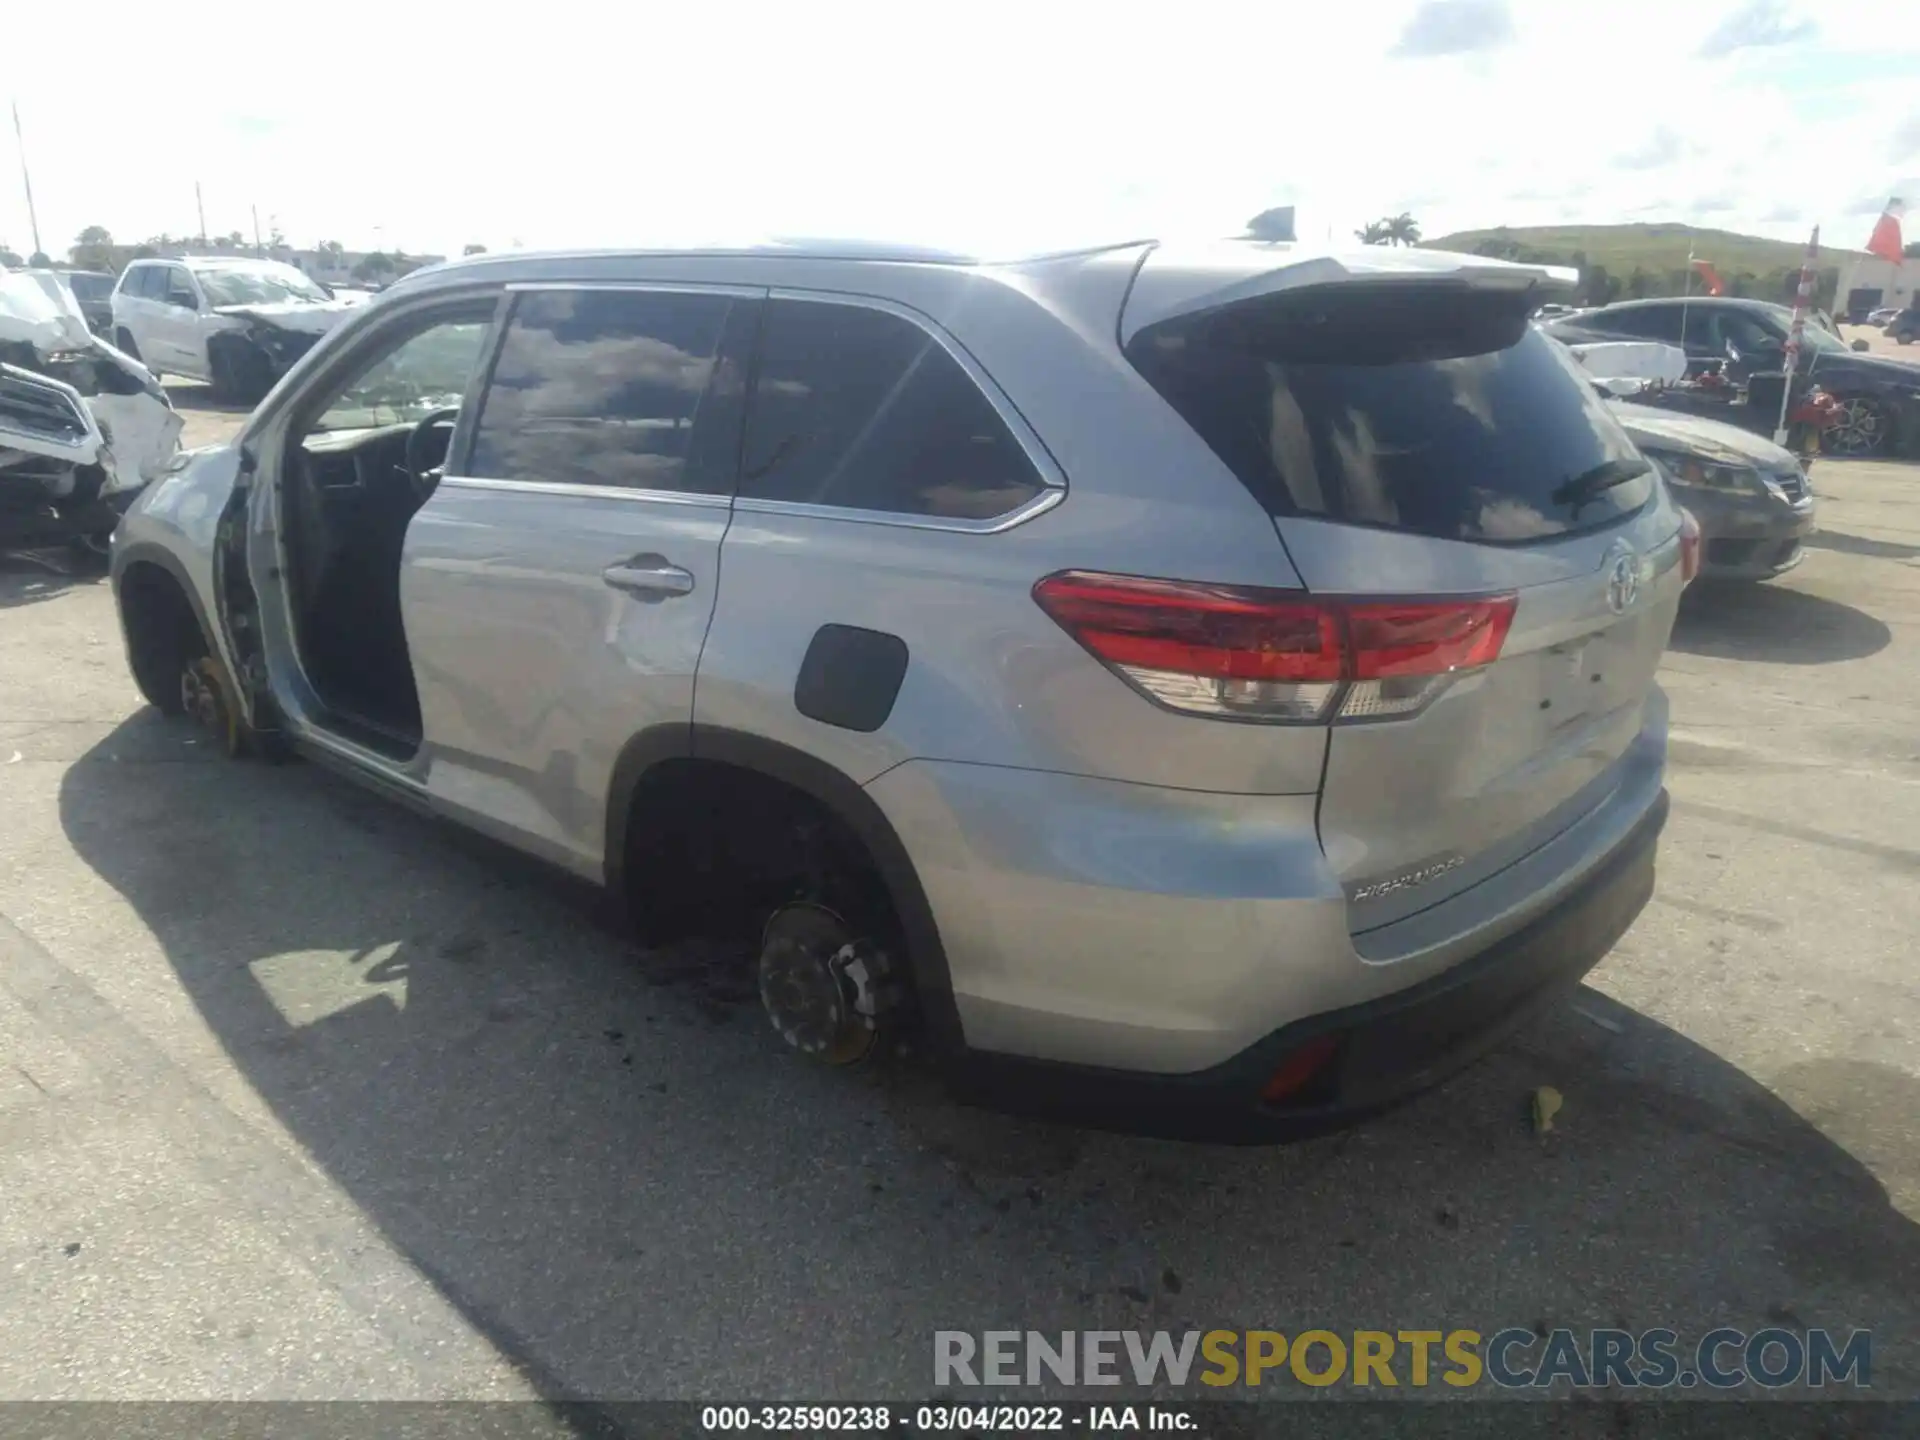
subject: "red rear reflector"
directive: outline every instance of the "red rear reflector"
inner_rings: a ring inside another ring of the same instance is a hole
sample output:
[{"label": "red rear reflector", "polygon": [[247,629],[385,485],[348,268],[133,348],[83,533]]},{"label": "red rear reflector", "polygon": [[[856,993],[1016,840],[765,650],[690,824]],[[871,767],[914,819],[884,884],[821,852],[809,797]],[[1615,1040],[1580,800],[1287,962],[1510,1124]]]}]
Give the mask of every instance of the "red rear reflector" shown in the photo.
[{"label": "red rear reflector", "polygon": [[[1299,593],[1083,572],[1061,572],[1036,584],[1035,601],[1091,653],[1149,696],[1173,709],[1239,718],[1290,721],[1319,721],[1338,708],[1342,686],[1361,685],[1352,716],[1373,719],[1412,712],[1444,689],[1450,673],[1489,664],[1499,656],[1518,603],[1513,594],[1432,601],[1312,600]],[[1384,697],[1379,682],[1406,682]]]},{"label": "red rear reflector", "polygon": [[1275,1104],[1303,1089],[1317,1076],[1338,1050],[1339,1040],[1336,1035],[1325,1035],[1309,1041],[1283,1058],[1261,1090],[1263,1102]]},{"label": "red rear reflector", "polygon": [[1701,565],[1701,551],[1702,539],[1699,524],[1691,512],[1681,507],[1680,553],[1683,588],[1698,576]]}]

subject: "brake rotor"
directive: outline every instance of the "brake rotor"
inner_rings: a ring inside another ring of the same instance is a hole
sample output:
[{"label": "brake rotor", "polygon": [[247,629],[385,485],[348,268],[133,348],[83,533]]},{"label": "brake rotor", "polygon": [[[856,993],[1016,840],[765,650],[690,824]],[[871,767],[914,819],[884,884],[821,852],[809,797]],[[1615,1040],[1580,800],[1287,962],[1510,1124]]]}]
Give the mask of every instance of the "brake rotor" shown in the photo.
[{"label": "brake rotor", "polygon": [[210,734],[226,756],[235,757],[241,753],[241,731],[237,706],[223,669],[213,657],[201,656],[187,663],[180,676],[180,692],[183,711]]},{"label": "brake rotor", "polygon": [[855,937],[838,915],[820,906],[800,902],[782,908],[771,917],[765,929],[757,967],[762,1002],[775,1029],[797,1051],[831,1066],[847,1065],[861,1060],[873,1050],[888,1001],[887,962],[882,952]]}]

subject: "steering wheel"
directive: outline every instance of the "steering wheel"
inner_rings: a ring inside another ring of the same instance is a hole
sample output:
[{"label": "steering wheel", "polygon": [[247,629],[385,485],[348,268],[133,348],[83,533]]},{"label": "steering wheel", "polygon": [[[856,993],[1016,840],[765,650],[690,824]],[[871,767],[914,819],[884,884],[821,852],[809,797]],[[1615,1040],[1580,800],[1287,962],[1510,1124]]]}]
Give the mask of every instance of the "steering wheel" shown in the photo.
[{"label": "steering wheel", "polygon": [[430,438],[436,429],[443,427],[450,433],[459,413],[459,407],[446,407],[431,412],[418,421],[407,436],[403,465],[417,495],[422,504],[432,494],[444,469],[445,446],[440,447],[441,461],[435,464],[428,464]]}]

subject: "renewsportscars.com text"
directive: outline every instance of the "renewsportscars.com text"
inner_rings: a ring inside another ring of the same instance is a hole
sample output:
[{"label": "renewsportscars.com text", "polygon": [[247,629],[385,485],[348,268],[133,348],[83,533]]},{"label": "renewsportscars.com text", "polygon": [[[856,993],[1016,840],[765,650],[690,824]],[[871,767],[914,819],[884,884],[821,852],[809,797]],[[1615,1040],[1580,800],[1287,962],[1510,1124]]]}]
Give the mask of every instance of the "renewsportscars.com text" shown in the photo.
[{"label": "renewsportscars.com text", "polygon": [[1560,1381],[1577,1388],[1732,1389],[1745,1385],[1868,1388],[1871,1384],[1871,1332],[1768,1328],[1753,1332],[1719,1328],[1686,1343],[1674,1330],[1555,1329],[1542,1336],[1530,1328],[1505,1328],[1486,1335],[1474,1330],[1241,1331],[937,1331],[934,1336],[935,1386],[1259,1386],[1270,1384],[1377,1387],[1461,1387],[1548,1388]]}]

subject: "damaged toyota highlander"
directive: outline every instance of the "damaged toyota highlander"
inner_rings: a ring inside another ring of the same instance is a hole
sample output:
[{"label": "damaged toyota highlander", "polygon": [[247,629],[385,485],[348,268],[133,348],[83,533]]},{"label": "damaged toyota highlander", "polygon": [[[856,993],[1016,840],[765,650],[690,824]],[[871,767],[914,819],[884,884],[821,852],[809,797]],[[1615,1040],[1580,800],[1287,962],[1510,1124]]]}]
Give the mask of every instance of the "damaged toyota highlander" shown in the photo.
[{"label": "damaged toyota highlander", "polygon": [[812,1060],[847,1064],[910,1035],[968,1096],[1166,1134],[1275,1139],[1348,1123],[1442,1080],[1596,965],[1648,901],[1664,815],[1667,707],[1654,675],[1697,554],[1695,529],[1566,352],[1527,323],[1571,273],[1435,251],[1137,242],[1013,261],[824,241],[697,252],[481,256],[407,276],[322,341],[223,448],[197,452],[142,496],[114,538],[113,579],[134,678],[153,705],[203,720],[230,751],[295,752],[610,887],[652,943],[719,926],[784,1042]]},{"label": "damaged toyota highlander", "polygon": [[0,549],[26,549],[65,543],[104,556],[110,533],[133,498],[173,459],[183,424],[151,373],[92,334],[71,293],[51,271],[0,272]]},{"label": "damaged toyota highlander", "polygon": [[132,261],[122,275],[111,299],[115,344],[154,371],[209,382],[219,398],[250,404],[256,402],[317,339],[359,307],[351,301],[338,298],[294,267],[274,261],[234,256]]}]

